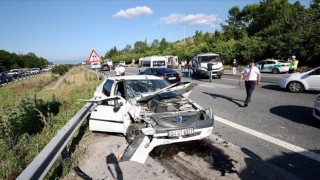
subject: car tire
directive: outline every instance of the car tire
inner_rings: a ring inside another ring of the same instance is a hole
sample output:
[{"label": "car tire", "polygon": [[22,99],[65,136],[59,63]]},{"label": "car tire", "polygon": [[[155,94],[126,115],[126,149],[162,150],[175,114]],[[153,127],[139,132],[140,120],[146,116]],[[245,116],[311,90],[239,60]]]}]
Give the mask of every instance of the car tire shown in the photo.
[{"label": "car tire", "polygon": [[219,75],[218,78],[221,79],[221,75]]},{"label": "car tire", "polygon": [[280,70],[276,68],[274,68],[273,70],[272,68],[272,73],[275,74],[279,74],[280,72]]},{"label": "car tire", "polygon": [[129,126],[127,130],[126,135],[125,137],[127,142],[129,143],[127,144],[131,144],[135,137],[137,135],[141,134],[141,130],[139,128],[136,124],[133,124]]},{"label": "car tire", "polygon": [[295,93],[299,93],[303,91],[304,89],[304,87],[302,83],[295,81],[291,81],[293,82],[289,82],[287,86],[287,89],[291,92]]}]

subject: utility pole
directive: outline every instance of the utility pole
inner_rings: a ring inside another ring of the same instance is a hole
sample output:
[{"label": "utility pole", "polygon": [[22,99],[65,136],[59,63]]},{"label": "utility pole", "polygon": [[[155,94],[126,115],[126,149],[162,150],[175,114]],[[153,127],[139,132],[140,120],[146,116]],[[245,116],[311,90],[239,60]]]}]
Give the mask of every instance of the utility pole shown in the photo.
[{"label": "utility pole", "polygon": [[183,35],[184,46],[185,44],[185,25],[187,24],[182,24],[183,25],[184,37]]}]

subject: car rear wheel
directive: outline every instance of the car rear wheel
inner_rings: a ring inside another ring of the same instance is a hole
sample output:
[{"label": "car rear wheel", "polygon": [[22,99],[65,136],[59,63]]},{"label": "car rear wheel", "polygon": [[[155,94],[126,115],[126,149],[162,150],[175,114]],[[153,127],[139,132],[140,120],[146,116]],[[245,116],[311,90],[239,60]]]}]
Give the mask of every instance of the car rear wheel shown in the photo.
[{"label": "car rear wheel", "polygon": [[293,81],[294,82],[290,82],[287,86],[287,89],[291,92],[295,93],[299,93],[303,91],[304,89],[304,88],[303,84],[299,82]]},{"label": "car rear wheel", "polygon": [[275,74],[279,74],[280,73],[279,69],[275,68],[273,70],[272,68],[272,73]]},{"label": "car rear wheel", "polygon": [[137,135],[141,134],[141,130],[139,128],[136,124],[133,124],[129,126],[127,130],[126,135],[125,137],[129,145],[130,144],[131,144],[135,137]]}]

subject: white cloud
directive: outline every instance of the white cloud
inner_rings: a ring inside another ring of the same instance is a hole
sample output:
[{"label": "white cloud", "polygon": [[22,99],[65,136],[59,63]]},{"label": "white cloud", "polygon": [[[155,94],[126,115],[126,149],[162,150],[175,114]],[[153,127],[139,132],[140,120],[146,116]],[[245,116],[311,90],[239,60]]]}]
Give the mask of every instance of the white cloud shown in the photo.
[{"label": "white cloud", "polygon": [[214,26],[214,22],[219,20],[217,17],[217,15],[213,15],[197,14],[192,14],[188,15],[173,13],[168,16],[160,19],[161,23],[166,24],[184,23],[188,23],[192,25],[201,26],[205,25]]},{"label": "white cloud", "polygon": [[150,7],[144,6],[138,6],[134,8],[129,8],[125,10],[121,10],[112,16],[115,18],[118,18],[133,19],[138,17],[142,15],[149,15],[153,14],[153,12]]}]

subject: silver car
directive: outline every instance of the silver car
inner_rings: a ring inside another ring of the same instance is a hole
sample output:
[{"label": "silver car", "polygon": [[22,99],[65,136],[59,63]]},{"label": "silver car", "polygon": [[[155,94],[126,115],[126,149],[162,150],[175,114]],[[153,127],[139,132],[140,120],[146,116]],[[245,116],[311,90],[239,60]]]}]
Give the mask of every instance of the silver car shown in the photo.
[{"label": "silver car", "polygon": [[320,94],[318,94],[315,99],[313,111],[313,115],[316,119],[320,120]]}]

